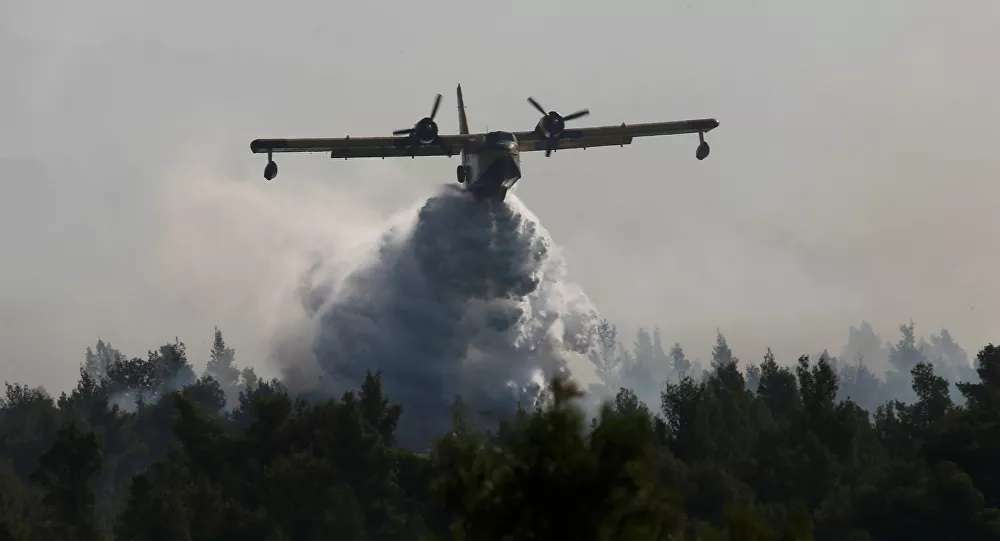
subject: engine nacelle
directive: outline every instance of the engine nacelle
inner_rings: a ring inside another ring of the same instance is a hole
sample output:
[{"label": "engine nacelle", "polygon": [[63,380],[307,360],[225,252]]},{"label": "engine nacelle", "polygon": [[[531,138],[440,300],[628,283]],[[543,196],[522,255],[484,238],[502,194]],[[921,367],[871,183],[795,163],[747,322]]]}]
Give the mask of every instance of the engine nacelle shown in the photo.
[{"label": "engine nacelle", "polygon": [[558,148],[558,143],[564,134],[565,122],[571,120],[584,116],[589,115],[589,110],[584,109],[571,114],[564,117],[554,110],[548,112],[535,100],[532,97],[528,97],[528,101],[537,111],[543,115],[536,127],[536,132],[546,140],[546,152],[545,156],[547,157]]},{"label": "engine nacelle", "polygon": [[264,170],[264,175],[265,179],[269,181],[276,177],[278,171],[277,164],[273,160],[269,160]]},{"label": "engine nacelle", "polygon": [[547,138],[555,138],[560,136],[563,132],[565,127],[565,123],[562,117],[557,112],[549,112],[547,115],[542,117],[536,126],[536,130],[542,135]]},{"label": "engine nacelle", "polygon": [[414,128],[414,135],[419,142],[426,145],[432,144],[436,141],[438,133],[438,127],[435,121],[428,117],[421,119]]}]

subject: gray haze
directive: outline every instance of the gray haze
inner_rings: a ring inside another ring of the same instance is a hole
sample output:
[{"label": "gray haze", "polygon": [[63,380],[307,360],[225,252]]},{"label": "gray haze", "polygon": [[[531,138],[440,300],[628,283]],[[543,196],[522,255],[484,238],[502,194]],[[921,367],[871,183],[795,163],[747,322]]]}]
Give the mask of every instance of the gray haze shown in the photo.
[{"label": "gray haze", "polygon": [[318,155],[281,156],[279,178],[267,185],[261,176],[265,158],[249,154],[248,141],[258,137],[376,135],[409,126],[428,111],[435,92],[444,94],[441,129],[455,131],[454,85],[462,82],[472,129],[530,129],[538,119],[525,97],[564,111],[591,108],[590,124],[715,116],[722,125],[708,137],[714,152],[704,163],[694,160],[695,137],[641,140],[628,147],[525,156],[517,194],[564,250],[569,273],[603,314],[626,329],[659,325],[667,342],[681,340],[690,356],[706,360],[718,327],[741,358],[759,358],[767,344],[785,362],[799,353],[842,349],[850,327],[867,318],[884,338],[895,339],[898,324],[913,318],[922,332],[945,327],[971,353],[991,339],[1000,323],[998,161],[991,147],[1000,138],[996,59],[1000,5],[993,1],[944,2],[889,0],[876,4],[856,0],[818,5],[795,2],[509,2],[481,7],[465,2],[378,3],[229,1],[148,3],[113,0],[97,3],[15,0],[6,2],[0,25],[0,173],[4,187],[0,203],[0,344],[4,345],[3,378],[63,389],[72,383],[85,346],[103,337],[131,356],[181,337],[196,364],[203,365],[217,324],[237,351],[237,362],[277,375],[268,357],[274,346],[285,356],[310,346],[286,338],[301,328],[297,286],[316,259],[348,262],[371,246],[397,211],[417,205],[454,177],[455,159],[333,161]]}]

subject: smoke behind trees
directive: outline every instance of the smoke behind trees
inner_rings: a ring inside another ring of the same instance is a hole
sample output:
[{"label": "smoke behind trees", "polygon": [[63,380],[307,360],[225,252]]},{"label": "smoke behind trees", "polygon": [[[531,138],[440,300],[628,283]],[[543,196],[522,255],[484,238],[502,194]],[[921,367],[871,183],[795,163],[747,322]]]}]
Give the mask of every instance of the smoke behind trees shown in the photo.
[{"label": "smoke behind trees", "polygon": [[[201,326],[181,335],[195,374],[210,365],[230,406],[243,382],[276,375],[292,390],[322,396],[359,385],[367,369],[382,370],[386,388],[410,409],[401,424],[401,437],[418,428],[406,424],[419,417],[430,432],[448,421],[447,409],[456,394],[461,394],[472,410],[487,416],[500,415],[531,395],[546,373],[567,369],[599,398],[612,398],[618,386],[631,387],[644,402],[657,405],[663,384],[688,374],[696,378],[724,357],[737,358],[738,369],[751,377],[768,353],[781,365],[792,365],[796,359],[779,353],[782,343],[762,336],[757,344],[701,343],[652,323],[633,332],[599,311],[572,279],[556,242],[516,197],[486,212],[446,187],[401,212],[383,216],[350,198],[305,184],[289,192],[267,192],[262,187],[200,178],[185,172],[177,174],[178,186],[163,195],[168,227],[158,259],[158,283],[184,302],[166,306]],[[891,398],[910,399],[909,370],[923,358],[951,382],[970,380],[970,358],[947,329],[875,328],[865,321],[847,329],[842,346],[820,344],[804,353],[820,354],[824,349],[842,379],[840,394],[871,408]],[[102,335],[132,357],[138,338],[120,330]],[[68,364],[112,354],[98,347],[84,359],[66,359]],[[224,344],[210,330],[214,324],[225,330]],[[122,407],[134,407],[135,395],[122,395]],[[576,347],[587,333],[591,348]],[[723,340],[730,329],[717,329]]]},{"label": "smoke behind trees", "polygon": [[[609,400],[624,386],[633,389],[644,402],[657,404],[664,384],[687,375],[699,379],[704,372],[729,363],[752,376],[763,360],[734,352],[720,329],[707,363],[689,359],[680,340],[665,343],[661,329],[639,329],[634,337],[622,336],[614,322],[603,319],[582,290],[567,278],[566,265],[549,234],[513,194],[505,204],[483,205],[446,186],[418,206],[397,214],[375,243],[354,264],[329,266],[319,260],[300,288],[310,331],[293,335],[312,339],[312,356],[277,358],[292,389],[326,395],[359,387],[368,371],[382,371],[385,389],[408,408],[400,424],[401,440],[413,443],[412,434],[442,434],[450,421],[450,403],[459,394],[472,410],[493,418],[512,412],[517,403],[530,403],[540,390],[540,384],[556,373],[569,373],[592,389],[591,399]],[[898,340],[880,337],[867,321],[850,329],[842,351],[817,353],[827,359],[845,382],[839,392],[872,409],[889,399],[913,400],[909,371],[920,362],[929,362],[951,381],[969,381],[974,375],[969,358],[945,329],[918,338],[914,322],[901,326]],[[793,364],[797,359],[778,359],[779,364]]]}]

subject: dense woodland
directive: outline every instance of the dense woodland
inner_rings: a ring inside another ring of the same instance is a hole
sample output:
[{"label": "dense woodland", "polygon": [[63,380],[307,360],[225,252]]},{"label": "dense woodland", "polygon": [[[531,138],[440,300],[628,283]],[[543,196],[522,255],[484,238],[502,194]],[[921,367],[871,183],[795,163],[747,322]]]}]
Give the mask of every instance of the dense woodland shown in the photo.
[{"label": "dense woodland", "polygon": [[[278,380],[259,380],[251,369],[240,370],[218,330],[203,376],[198,377],[182,342],[167,344],[141,358],[128,358],[104,341],[87,350],[76,388],[54,399],[41,389],[8,382],[0,413],[0,540],[306,540],[502,539],[903,540],[1000,540],[1000,348],[988,344],[969,359],[945,331],[918,342],[912,324],[902,326],[900,341],[886,348],[867,326],[853,330],[841,361],[825,353],[779,361],[770,353],[748,362],[736,358],[721,333],[705,370],[686,358],[680,345],[663,347],[658,333],[639,332],[633,347],[626,347],[611,324],[600,326],[592,359],[608,389],[590,388],[588,397],[606,392],[609,399],[597,415],[584,414],[575,385],[555,379],[544,399],[483,430],[457,396],[452,409],[453,428],[422,453],[396,446],[393,432],[405,409],[383,394],[379,373],[371,374],[360,389],[327,401],[292,396]],[[875,376],[864,355],[884,355],[885,375]]]}]

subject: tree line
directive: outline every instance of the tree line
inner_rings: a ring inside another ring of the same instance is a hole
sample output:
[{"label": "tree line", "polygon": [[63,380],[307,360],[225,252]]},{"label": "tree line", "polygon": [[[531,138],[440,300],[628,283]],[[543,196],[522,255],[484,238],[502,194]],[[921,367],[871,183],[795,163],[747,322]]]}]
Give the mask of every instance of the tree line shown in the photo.
[{"label": "tree line", "polygon": [[[393,435],[405,408],[384,394],[379,373],[370,373],[359,389],[328,400],[295,396],[277,379],[266,380],[239,366],[218,329],[204,374],[197,376],[182,341],[166,344],[144,357],[128,358],[104,340],[87,349],[76,388],[53,399],[41,388],[8,382],[0,407],[0,540],[297,540],[538,539],[735,540],[1000,540],[1000,348],[987,344],[962,371],[958,347],[946,332],[918,342],[912,324],[902,326],[900,341],[885,348],[889,370],[879,379],[858,359],[842,362],[824,352],[780,364],[769,350],[759,362],[741,362],[720,333],[708,367],[698,368],[677,345],[665,349],[657,333],[640,331],[633,349],[623,347],[612,324],[601,322],[592,356],[604,385],[586,392],[608,397],[595,416],[580,405],[584,392],[571,381],[553,379],[542,399],[485,428],[456,396],[450,430],[420,452],[399,447]],[[876,351],[863,324],[854,341]],[[902,397],[877,401],[889,388]]]}]

